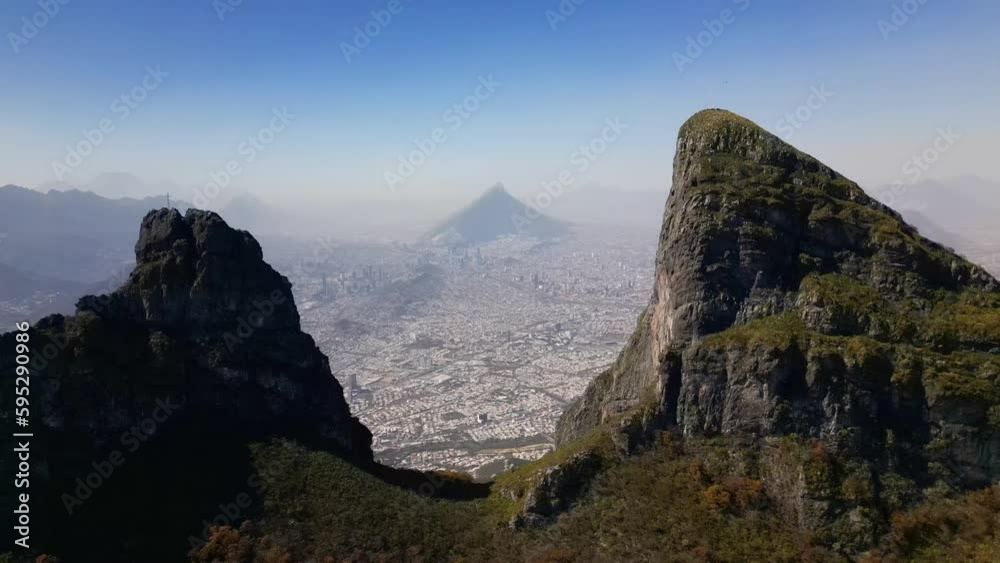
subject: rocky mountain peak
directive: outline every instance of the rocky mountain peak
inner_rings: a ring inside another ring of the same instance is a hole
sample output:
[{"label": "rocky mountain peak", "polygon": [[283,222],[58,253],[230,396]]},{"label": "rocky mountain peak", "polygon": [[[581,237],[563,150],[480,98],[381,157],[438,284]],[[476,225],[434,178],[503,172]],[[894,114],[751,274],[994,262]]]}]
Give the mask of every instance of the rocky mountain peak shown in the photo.
[{"label": "rocky mountain peak", "polygon": [[484,192],[484,196],[493,194],[497,195],[506,194],[508,193],[503,183],[499,182],[489,188]]},{"label": "rocky mountain peak", "polygon": [[[924,237],[891,210],[867,196],[858,185],[746,119],[724,110],[705,110],[693,116],[680,129],[674,163],[673,188],[668,198],[660,237],[652,299],[616,364],[597,378],[561,419],[557,435],[566,443],[648,400],[658,408],[661,426],[679,425],[686,434],[749,433],[760,435],[789,433],[831,439],[845,432],[860,432],[880,444],[897,424],[924,425],[923,444],[934,438],[927,421],[936,417],[938,430],[953,413],[923,403],[886,406],[902,395],[887,382],[892,370],[905,371],[907,354],[976,382],[978,365],[990,365],[1000,350],[998,282],[981,268]],[[990,433],[987,442],[966,443],[962,448],[996,450],[996,457],[970,456],[962,449],[950,460],[964,477],[1000,474],[1000,440]],[[873,363],[854,367],[847,351],[865,343],[880,346],[879,365],[889,373],[860,375],[854,371],[872,369]],[[877,391],[852,388],[854,377],[883,382]],[[837,360],[813,358],[819,349],[832,350]],[[859,418],[858,399],[875,405]],[[918,423],[911,414],[930,408],[932,413]],[[965,351],[986,353],[970,365]],[[920,394],[940,383],[927,377]],[[976,403],[983,418],[991,403]]]},{"label": "rocky mountain peak", "polygon": [[489,188],[476,199],[441,223],[425,236],[426,239],[454,243],[486,243],[507,236],[525,236],[545,239],[565,235],[568,230],[566,225],[549,217],[534,207],[528,206],[510,194],[503,185],[499,183]]},{"label": "rocky mountain peak", "polygon": [[260,321],[260,329],[299,331],[299,316],[291,296],[291,283],[264,261],[260,245],[249,233],[231,228],[214,212],[191,209],[183,216],[172,208],[149,212],[143,220],[135,250],[137,266],[128,281],[119,291],[132,314],[141,316],[148,322],[208,331],[226,326],[264,306],[275,309]]},{"label": "rocky mountain peak", "polygon": [[[284,329],[298,331],[300,327],[299,316],[292,299],[290,282],[266,263],[260,246],[249,233],[231,228],[214,212],[191,209],[184,215],[173,209],[160,209],[148,213],[142,222],[138,241],[135,246],[136,266],[128,280],[113,296],[118,307],[127,310],[127,316],[165,328],[202,332],[223,328],[263,307],[271,312],[261,319],[259,328],[266,330]],[[81,302],[82,309],[103,312],[103,308],[93,305],[92,299]]]},{"label": "rocky mountain peak", "polygon": [[[51,544],[70,536],[79,545],[91,545],[102,522],[79,525],[90,517],[114,518],[113,498],[129,499],[137,506],[161,506],[177,501],[189,511],[209,510],[195,503],[217,498],[212,483],[239,483],[247,480],[249,444],[276,437],[291,440],[333,453],[363,467],[372,466],[371,432],[352,416],[342,388],[330,370],[329,362],[309,335],[302,332],[290,282],[264,261],[260,245],[250,234],[231,228],[215,213],[190,209],[184,216],[172,209],[150,211],[141,223],[134,270],[120,288],[111,294],[81,298],[75,316],[52,316],[38,322],[29,333],[32,346],[32,431],[41,444],[31,454],[46,470],[37,487],[45,492],[43,519]],[[92,461],[126,453],[127,467],[142,468],[141,479],[116,478],[114,491],[101,491],[105,501],[84,504],[85,515],[73,516],[76,502],[63,493],[80,490],[76,480],[92,471]],[[176,489],[177,483],[196,482],[208,473],[220,480]],[[13,355],[0,357],[0,366],[13,374]],[[0,336],[6,349],[14,349],[14,333]],[[13,417],[12,409],[0,408],[0,420]],[[158,443],[136,449],[132,439]],[[139,438],[130,437],[138,427],[146,430]],[[5,404],[13,405],[13,399],[0,392]],[[183,489],[180,501],[173,494]]]},{"label": "rocky mountain peak", "polygon": [[679,144],[689,147],[709,151],[729,151],[737,147],[749,147],[763,143],[773,144],[777,138],[753,122],[732,112],[721,109],[705,109],[693,115],[680,128],[678,138]]},{"label": "rocky mountain peak", "polygon": [[371,460],[371,433],[351,415],[340,385],[331,373],[329,363],[310,336],[302,332],[290,282],[264,261],[260,245],[249,233],[233,229],[215,213],[191,209],[183,216],[172,208],[149,211],[142,223],[136,248],[136,267],[121,287],[109,295],[82,297],[74,317],[53,316],[38,322],[33,339],[57,343],[58,356],[37,359],[34,368],[41,382],[35,403],[45,410],[36,420],[45,420],[44,432],[84,435],[95,448],[114,440],[115,433],[148,415],[167,396],[186,405],[183,416],[252,437],[278,435],[313,443],[359,460]]}]

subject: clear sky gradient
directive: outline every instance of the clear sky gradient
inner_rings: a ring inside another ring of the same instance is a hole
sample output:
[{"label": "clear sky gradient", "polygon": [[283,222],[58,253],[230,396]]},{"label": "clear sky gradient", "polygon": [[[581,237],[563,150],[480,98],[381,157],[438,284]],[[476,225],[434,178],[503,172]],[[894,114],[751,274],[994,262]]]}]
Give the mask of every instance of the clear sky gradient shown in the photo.
[{"label": "clear sky gradient", "polygon": [[[570,169],[576,184],[593,183],[631,189],[667,188],[677,129],[690,114],[705,107],[723,107],[745,115],[773,132],[791,131],[791,142],[867,186],[909,179],[902,171],[906,161],[934,144],[939,129],[951,129],[958,137],[926,172],[927,178],[971,174],[1000,179],[994,165],[1000,132],[1000,3],[986,0],[710,0],[638,1],[586,0],[559,16],[560,0],[451,1],[402,0],[387,25],[374,23],[371,12],[389,9],[391,0],[173,0],[169,1],[99,0],[6,0],[0,4],[0,173],[0,182],[36,186],[57,180],[52,167],[106,118],[115,127],[63,180],[81,184],[100,173],[126,171],[148,180],[200,185],[235,159],[241,168],[233,183],[266,197],[373,198],[475,193],[500,180],[516,193],[532,193]],[[447,135],[401,185],[390,191],[384,176],[439,127]],[[602,134],[607,120],[617,118],[628,127],[582,172],[573,153]],[[273,123],[275,107],[295,115],[250,162],[244,141]],[[475,93],[482,77],[499,83],[455,129],[445,112]],[[169,74],[124,116],[115,100],[141,86],[148,66]],[[831,93],[795,128],[780,120],[808,103],[813,88]],[[912,11],[896,29],[880,28],[879,20],[893,24],[894,5]],[[702,46],[679,70],[675,53],[684,55],[701,32]],[[356,41],[356,27],[378,30],[367,45]],[[54,16],[38,17],[47,1],[59,6]],[[21,18],[46,22],[32,33]],[[355,45],[349,63],[343,45]]]}]

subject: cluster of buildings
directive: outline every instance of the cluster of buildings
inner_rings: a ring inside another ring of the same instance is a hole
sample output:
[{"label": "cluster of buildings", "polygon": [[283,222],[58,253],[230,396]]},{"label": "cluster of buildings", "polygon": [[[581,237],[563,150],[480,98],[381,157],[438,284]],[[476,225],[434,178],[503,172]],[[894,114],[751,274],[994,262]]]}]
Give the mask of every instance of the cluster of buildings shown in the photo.
[{"label": "cluster of buildings", "polygon": [[355,415],[373,431],[376,457],[396,466],[463,471],[484,479],[511,467],[538,458],[552,448],[555,425],[568,404],[582,393],[590,381],[615,360],[651,294],[655,237],[619,236],[576,237],[551,244],[512,238],[480,245],[366,246],[355,249],[346,244],[317,267],[291,275],[304,327],[327,355]]}]

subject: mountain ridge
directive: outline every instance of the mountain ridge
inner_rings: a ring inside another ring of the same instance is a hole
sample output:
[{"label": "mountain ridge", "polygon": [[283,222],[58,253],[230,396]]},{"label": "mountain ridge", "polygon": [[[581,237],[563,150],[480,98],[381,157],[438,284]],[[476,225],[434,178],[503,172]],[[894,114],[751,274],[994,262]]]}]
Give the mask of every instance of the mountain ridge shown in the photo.
[{"label": "mountain ridge", "polygon": [[[12,185],[0,187],[0,231],[5,235],[0,246],[0,261],[25,272],[46,277],[93,284],[106,280],[109,272],[115,272],[130,261],[136,228],[148,211],[166,204],[166,197],[108,199],[94,193],[75,190],[42,192]],[[173,204],[183,210],[189,205],[176,199]],[[0,292],[0,300],[9,299],[11,293]]]}]

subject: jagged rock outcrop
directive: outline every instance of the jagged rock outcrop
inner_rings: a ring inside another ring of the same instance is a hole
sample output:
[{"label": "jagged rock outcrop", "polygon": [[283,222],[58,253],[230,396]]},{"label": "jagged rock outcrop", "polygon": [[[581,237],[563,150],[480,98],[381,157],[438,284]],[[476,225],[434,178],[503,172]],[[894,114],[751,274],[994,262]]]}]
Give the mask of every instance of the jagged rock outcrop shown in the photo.
[{"label": "jagged rock outcrop", "polygon": [[613,366],[595,380],[559,421],[558,440],[565,444],[638,405],[651,394],[659,412],[653,423],[663,428],[677,426],[686,434],[798,435],[817,438],[882,465],[969,486],[1000,480],[1000,357],[1000,296],[997,281],[982,269],[919,234],[893,211],[867,196],[859,186],[742,117],[722,110],[707,110],[694,115],[679,131],[672,189],[667,201],[657,258],[653,296],[626,348]]},{"label": "jagged rock outcrop", "polygon": [[49,317],[36,325],[39,340],[59,343],[59,353],[47,360],[38,348],[35,363],[42,386],[33,401],[45,426],[56,430],[89,433],[98,445],[152,412],[158,398],[184,403],[184,410],[210,418],[217,417],[263,433],[282,432],[327,445],[351,456],[371,459],[370,434],[350,413],[340,385],[331,374],[328,362],[309,335],[302,332],[289,281],[263,261],[261,248],[249,233],[232,229],[215,213],[190,209],[185,216],[172,209],[149,212],[143,221],[136,249],[136,267],[125,284],[111,295],[82,297],[76,317]]},{"label": "jagged rock outcrop", "polygon": [[[40,545],[72,545],[95,560],[156,552],[161,546],[142,545],[138,541],[159,541],[156,530],[163,536],[188,537],[200,518],[211,518],[220,505],[243,491],[250,471],[248,443],[277,435],[329,451],[362,466],[372,465],[371,434],[350,412],[341,388],[311,336],[302,332],[289,281],[263,261],[261,248],[249,233],[232,229],[215,212],[160,209],[145,216],[136,247],[136,267],[126,282],[111,295],[82,297],[73,316],[50,316],[31,328],[31,427],[24,429],[34,433],[32,495]],[[12,388],[0,389],[0,418],[14,425]],[[0,354],[0,366],[13,374],[13,357]],[[4,350],[14,350],[14,334],[0,336]],[[135,539],[124,529],[133,525]],[[106,537],[116,533],[128,541]],[[172,551],[182,545],[162,546]]]},{"label": "jagged rock outcrop", "polygon": [[600,471],[602,464],[602,457],[593,451],[584,451],[573,455],[562,463],[551,466],[539,475],[537,483],[525,490],[523,499],[513,491],[507,492],[510,499],[521,503],[522,507],[510,521],[510,527],[515,529],[542,526],[551,521],[553,517],[566,510],[587,487],[596,474]]}]

